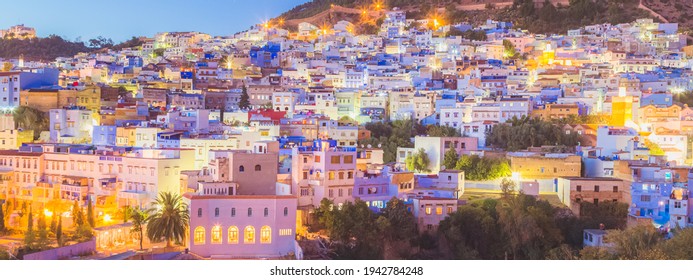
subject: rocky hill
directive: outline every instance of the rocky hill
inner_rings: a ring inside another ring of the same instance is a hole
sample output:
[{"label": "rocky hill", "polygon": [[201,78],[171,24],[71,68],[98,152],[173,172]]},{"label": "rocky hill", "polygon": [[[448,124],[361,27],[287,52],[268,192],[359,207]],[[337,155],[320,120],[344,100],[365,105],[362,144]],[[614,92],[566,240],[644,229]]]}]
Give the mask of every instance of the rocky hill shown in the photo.
[{"label": "rocky hill", "polygon": [[[301,22],[308,22],[319,26],[332,24],[340,20],[347,20],[356,24],[361,32],[372,30],[384,16],[384,11],[395,7],[407,12],[407,17],[420,19],[435,15],[441,17],[447,22],[468,22],[476,24],[489,19],[513,22],[517,26],[535,33],[563,33],[570,29],[586,25],[607,22],[615,24],[633,21],[634,19],[646,17],[662,21],[655,15],[641,8],[639,0],[516,0],[512,1],[504,0],[384,0],[378,1],[354,0],[315,0],[296,7],[282,14],[279,18],[290,29],[294,28]],[[680,0],[641,0],[645,1],[676,1]]]}]

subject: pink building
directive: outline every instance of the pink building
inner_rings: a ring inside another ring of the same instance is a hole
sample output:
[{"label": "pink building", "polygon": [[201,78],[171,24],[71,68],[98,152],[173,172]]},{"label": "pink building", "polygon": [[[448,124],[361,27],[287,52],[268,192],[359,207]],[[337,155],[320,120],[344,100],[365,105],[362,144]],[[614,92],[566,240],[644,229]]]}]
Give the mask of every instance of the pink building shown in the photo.
[{"label": "pink building", "polygon": [[338,205],[353,200],[352,194],[356,169],[356,159],[357,157],[355,148],[344,148],[330,147],[326,142],[322,142],[322,147],[308,147],[294,148],[292,152],[292,193],[298,195],[299,200],[298,205],[302,207],[319,206],[320,202],[323,198],[328,198]]},{"label": "pink building", "polygon": [[297,200],[295,196],[257,195],[210,195],[186,194],[190,211],[190,229],[189,247],[191,252],[205,258],[276,258],[289,255],[293,255],[301,258],[300,249],[295,241]]}]

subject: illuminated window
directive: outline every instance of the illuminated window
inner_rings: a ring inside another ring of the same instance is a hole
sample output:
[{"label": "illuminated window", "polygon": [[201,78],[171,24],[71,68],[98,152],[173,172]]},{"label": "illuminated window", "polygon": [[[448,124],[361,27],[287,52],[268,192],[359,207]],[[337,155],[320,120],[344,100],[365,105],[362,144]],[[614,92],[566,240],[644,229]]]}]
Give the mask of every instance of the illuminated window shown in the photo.
[{"label": "illuminated window", "polygon": [[205,244],[205,230],[203,227],[199,226],[195,228],[194,235],[194,244],[196,245],[200,245]]},{"label": "illuminated window", "polygon": [[335,176],[334,171],[330,171],[329,173],[328,171],[328,179],[330,180],[334,180],[335,178]]},{"label": "illuminated window", "polygon": [[261,243],[265,243],[266,244],[271,243],[271,228],[268,226],[263,226],[261,229]]},{"label": "illuminated window", "polygon": [[214,244],[221,244],[222,242],[222,235],[221,226],[217,226],[214,226],[211,231],[211,243]]},{"label": "illuminated window", "polygon": [[254,244],[255,242],[255,231],[254,227],[250,226],[246,226],[244,230],[244,243],[249,244]]},{"label": "illuminated window", "polygon": [[431,215],[432,211],[431,207],[430,206],[426,206],[425,210],[426,214],[427,215]]},{"label": "illuminated window", "polygon": [[443,207],[441,206],[437,206],[436,209],[436,215],[442,215],[443,211]]},{"label": "illuminated window", "polygon": [[228,228],[228,244],[238,244],[238,236],[239,232],[237,227],[236,226],[232,226]]}]

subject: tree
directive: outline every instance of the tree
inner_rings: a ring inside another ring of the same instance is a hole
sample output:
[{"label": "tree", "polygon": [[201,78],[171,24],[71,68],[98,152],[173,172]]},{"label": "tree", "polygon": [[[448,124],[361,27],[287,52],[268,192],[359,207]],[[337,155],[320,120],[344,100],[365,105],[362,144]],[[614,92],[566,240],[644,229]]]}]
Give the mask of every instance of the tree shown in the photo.
[{"label": "tree", "polygon": [[90,199],[87,199],[87,221],[90,227],[94,228],[95,226],[95,218],[94,216],[92,203]]},{"label": "tree", "polygon": [[79,206],[78,201],[75,201],[72,208],[72,215],[74,223],[73,223],[76,229],[77,228],[85,224],[84,215],[84,214],[81,207]]},{"label": "tree", "polygon": [[0,234],[1,234],[5,233],[6,229],[5,224],[5,217],[4,213],[3,206],[4,205],[0,204]]},{"label": "tree", "polygon": [[408,170],[412,171],[421,172],[426,172],[430,171],[428,167],[430,163],[430,159],[423,148],[420,148],[417,152],[410,156],[405,159],[405,163]]},{"label": "tree", "polygon": [[64,244],[64,240],[62,228],[62,217],[59,215],[55,236],[56,236],[56,241],[59,247],[62,247]]},{"label": "tree", "polygon": [[188,211],[188,205],[183,202],[180,195],[167,192],[159,193],[159,197],[151,205],[156,209],[150,217],[147,224],[147,235],[150,240],[154,241],[165,240],[167,247],[172,247],[172,241],[181,242],[186,238],[190,218]]},{"label": "tree", "polygon": [[5,61],[7,62],[3,62],[1,70],[3,72],[8,72],[12,70],[13,66],[14,65],[10,62],[9,62]]},{"label": "tree", "polygon": [[456,150],[452,148],[451,148],[446,151],[444,155],[444,159],[442,163],[445,168],[448,169],[454,169],[456,166],[459,159],[459,156]]},{"label": "tree", "polygon": [[31,250],[35,245],[35,240],[36,238],[33,226],[33,212],[30,206],[27,221],[27,229],[24,234],[24,242],[25,246]]},{"label": "tree", "polygon": [[149,217],[149,211],[143,211],[136,209],[129,210],[131,214],[129,219],[132,224],[130,232],[138,235],[139,244],[140,246],[140,250],[143,250],[143,242],[144,232],[143,228],[147,221]]},{"label": "tree", "polygon": [[[494,213],[496,207],[491,205],[496,203],[496,200],[489,199],[475,204],[462,206],[443,220],[439,225],[438,234],[446,245],[449,254],[456,259],[499,259],[503,257],[503,243]],[[491,207],[484,207],[485,204]]]},{"label": "tree", "polygon": [[460,137],[461,135],[459,130],[452,127],[446,126],[434,125],[430,125],[426,127],[428,136],[435,137]]},{"label": "tree", "polygon": [[46,218],[43,212],[40,212],[37,224],[37,231],[36,240],[34,248],[36,250],[43,250],[48,247],[49,242],[50,242],[48,238],[48,230],[46,220]]},{"label": "tree", "polygon": [[413,215],[407,208],[403,201],[396,198],[392,198],[387,203],[380,216],[376,221],[383,238],[385,242],[384,247],[384,255],[386,259],[407,258],[410,254],[409,249],[414,237],[418,236],[416,225],[416,221]]},{"label": "tree", "polygon": [[513,59],[517,58],[518,54],[513,43],[510,41],[506,39],[505,38],[502,42],[504,47],[504,51],[503,56],[509,59]]},{"label": "tree", "polygon": [[383,221],[377,222],[377,217],[364,201],[358,200],[354,202],[348,202],[337,207],[329,200],[325,198],[321,201],[321,205],[315,212],[315,217],[319,224],[319,226],[329,237],[332,242],[331,246],[334,252],[334,258],[339,259],[380,259],[383,255],[383,237],[380,229],[389,227]]},{"label": "tree", "polygon": [[693,259],[693,249],[690,245],[693,240],[693,228],[686,228],[682,229],[677,229],[673,231],[673,237],[663,243],[659,246],[660,250],[666,255],[668,259],[679,260],[689,260]]},{"label": "tree", "polygon": [[635,227],[624,229],[626,230],[612,230],[607,233],[606,241],[614,244],[614,249],[619,259],[633,260],[646,259],[651,259],[656,253],[654,249],[663,239],[663,235],[650,225],[641,225]]},{"label": "tree", "polygon": [[247,91],[247,87],[244,85],[242,88],[242,92],[238,105],[239,108],[243,110],[247,110],[250,106],[249,96]]}]

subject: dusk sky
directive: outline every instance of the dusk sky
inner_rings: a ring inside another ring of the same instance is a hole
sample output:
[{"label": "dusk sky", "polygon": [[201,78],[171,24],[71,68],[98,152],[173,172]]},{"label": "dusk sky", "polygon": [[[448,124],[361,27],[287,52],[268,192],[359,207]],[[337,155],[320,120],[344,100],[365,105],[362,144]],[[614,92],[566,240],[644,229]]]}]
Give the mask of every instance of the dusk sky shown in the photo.
[{"label": "dusk sky", "polygon": [[151,36],[158,32],[173,31],[198,31],[216,35],[228,35],[247,29],[251,25],[276,16],[293,7],[308,1],[304,0],[259,0],[191,1],[173,0],[161,1],[139,0],[97,1],[75,0],[64,1],[46,0],[26,0],[3,3],[3,10],[0,14],[0,30],[13,25],[22,24],[36,28],[38,36],[44,37],[50,34],[59,35],[69,40],[75,40],[78,36],[83,41],[100,36],[111,38],[117,43],[133,36]]}]

